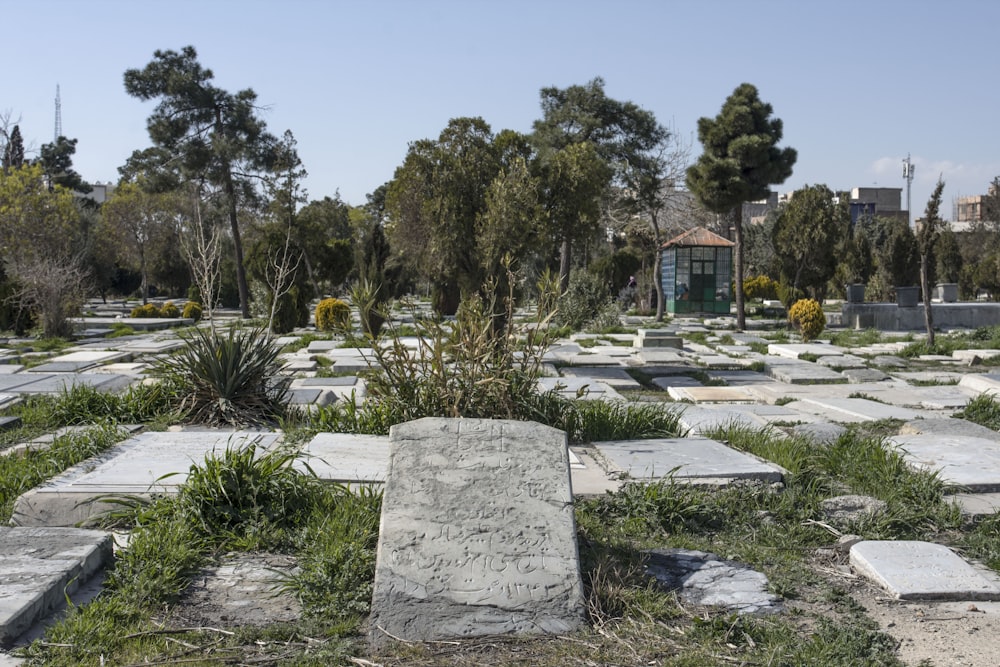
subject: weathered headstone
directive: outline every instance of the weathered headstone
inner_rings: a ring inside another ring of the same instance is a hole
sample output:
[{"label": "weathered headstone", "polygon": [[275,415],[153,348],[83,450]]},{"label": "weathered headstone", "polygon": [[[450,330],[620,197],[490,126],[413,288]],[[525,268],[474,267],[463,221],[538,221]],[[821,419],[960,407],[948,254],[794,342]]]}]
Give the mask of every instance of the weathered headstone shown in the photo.
[{"label": "weathered headstone", "polygon": [[529,422],[499,420],[427,418],[392,427],[390,435],[390,465],[385,487],[371,614],[370,639],[377,648],[392,640],[431,641],[449,638],[518,633],[565,633],[584,624],[585,608],[576,539],[566,438],[564,432]]}]

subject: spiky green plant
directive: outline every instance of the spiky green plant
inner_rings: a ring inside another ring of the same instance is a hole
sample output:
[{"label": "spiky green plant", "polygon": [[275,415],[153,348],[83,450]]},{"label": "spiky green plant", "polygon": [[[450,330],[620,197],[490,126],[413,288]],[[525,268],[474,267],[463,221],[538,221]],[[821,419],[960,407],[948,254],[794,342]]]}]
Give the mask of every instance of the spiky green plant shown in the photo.
[{"label": "spiky green plant", "polygon": [[226,334],[198,329],[183,335],[186,345],[182,350],[159,363],[153,373],[178,387],[177,406],[188,422],[216,426],[257,426],[277,423],[287,412],[287,383],[278,375],[277,350],[267,332],[261,328],[241,329],[232,326]]}]

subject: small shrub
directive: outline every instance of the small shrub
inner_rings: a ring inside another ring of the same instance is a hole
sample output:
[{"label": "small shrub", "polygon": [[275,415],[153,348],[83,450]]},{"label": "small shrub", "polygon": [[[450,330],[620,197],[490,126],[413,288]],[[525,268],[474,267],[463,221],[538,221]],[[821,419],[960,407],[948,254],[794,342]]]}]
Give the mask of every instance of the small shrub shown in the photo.
[{"label": "small shrub", "polygon": [[822,308],[818,302],[813,299],[800,299],[794,303],[789,311],[789,319],[806,341],[815,339],[824,330],[826,321]]},{"label": "small shrub", "polygon": [[182,312],[182,318],[191,319],[196,322],[201,319],[203,311],[200,303],[196,301],[188,301],[185,305]]},{"label": "small shrub", "polygon": [[177,306],[171,301],[166,301],[159,310],[159,317],[164,318],[176,318],[180,317],[181,313]]},{"label": "small shrub", "polygon": [[136,318],[158,318],[160,315],[160,310],[154,303],[147,303],[132,309],[129,317]]},{"label": "small shrub", "polygon": [[778,294],[779,284],[768,276],[764,275],[755,276],[744,281],[743,286],[744,295],[748,299],[756,299],[773,300],[778,298]]},{"label": "small shrub", "polygon": [[556,324],[563,326],[568,326],[575,330],[581,330],[599,314],[606,311],[606,305],[612,300],[607,286],[599,276],[586,271],[577,271],[572,274],[567,291],[559,297],[555,316]]},{"label": "small shrub", "polygon": [[805,294],[803,291],[785,283],[778,283],[777,291],[777,297],[785,308],[788,309],[797,301],[805,298]]},{"label": "small shrub", "polygon": [[339,299],[331,298],[327,298],[320,301],[316,308],[315,314],[316,328],[322,331],[327,331],[346,330],[350,328],[350,308],[347,303]]},{"label": "small shrub", "polygon": [[155,374],[177,388],[177,406],[188,422],[215,426],[267,425],[275,423],[283,417],[287,408],[287,385],[278,375],[277,356],[279,352],[266,332],[260,329],[237,330],[234,326],[225,334],[197,329],[183,337],[187,345],[176,355],[163,360],[154,369]]}]

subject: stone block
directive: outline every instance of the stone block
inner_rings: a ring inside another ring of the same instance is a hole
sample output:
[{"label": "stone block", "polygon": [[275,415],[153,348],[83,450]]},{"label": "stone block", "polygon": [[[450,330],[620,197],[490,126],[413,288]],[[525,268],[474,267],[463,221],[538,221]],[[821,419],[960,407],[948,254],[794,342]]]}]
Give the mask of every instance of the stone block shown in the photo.
[{"label": "stone block", "polygon": [[390,462],[385,488],[370,620],[370,638],[376,649],[394,639],[421,641],[503,634],[571,633],[584,625],[586,612],[576,539],[566,434],[535,423],[501,420],[427,418],[391,427]]},{"label": "stone block", "polygon": [[850,563],[859,573],[875,582],[898,600],[1000,600],[1000,589],[994,579],[986,577],[945,546],[922,541],[861,541],[850,549]]},{"label": "stone block", "polygon": [[595,448],[620,472],[627,474],[630,479],[646,481],[656,480],[672,476],[679,480],[716,479],[751,479],[777,483],[783,479],[783,471],[780,467],[745,453],[737,451],[712,439],[692,437],[688,438],[662,438],[594,443]]}]

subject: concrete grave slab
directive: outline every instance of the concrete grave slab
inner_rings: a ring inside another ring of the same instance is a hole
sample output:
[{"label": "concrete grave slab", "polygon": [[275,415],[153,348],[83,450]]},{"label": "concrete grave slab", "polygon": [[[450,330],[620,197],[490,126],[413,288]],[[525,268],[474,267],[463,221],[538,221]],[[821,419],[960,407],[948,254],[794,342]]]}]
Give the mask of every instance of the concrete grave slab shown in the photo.
[{"label": "concrete grave slab", "polygon": [[842,375],[846,378],[849,383],[857,384],[864,383],[874,383],[889,380],[890,376],[880,370],[871,368],[847,368],[842,371]]},{"label": "concrete grave slab", "polygon": [[642,388],[641,384],[638,382],[621,367],[566,367],[562,369],[563,377],[568,378],[597,380],[617,390],[638,390]]},{"label": "concrete grave slab", "polygon": [[186,344],[183,340],[175,339],[155,340],[145,340],[130,342],[124,345],[122,349],[130,353],[143,354],[164,354],[182,349]]},{"label": "concrete grave slab", "polygon": [[268,432],[203,430],[197,431],[143,433],[128,439],[100,455],[85,461],[20,496],[15,502],[12,523],[22,526],[74,526],[114,507],[112,503],[98,501],[103,498],[115,495],[133,495],[146,496],[156,493],[176,493],[177,487],[185,481],[192,465],[201,465],[209,454],[222,455],[227,448],[241,448],[254,444],[259,451],[266,450],[278,441],[280,435]]},{"label": "concrete grave slab", "polygon": [[1000,350],[994,349],[974,349],[972,350],[954,350],[952,353],[952,358],[957,361],[964,362],[969,362],[976,358],[982,360],[989,359],[1000,356]]},{"label": "concrete grave slab", "polygon": [[937,434],[900,435],[889,437],[889,443],[900,448],[909,464],[918,468],[940,472],[941,477],[946,483],[958,485],[971,492],[1000,492],[1000,442],[994,439],[936,433]]},{"label": "concrete grave slab", "polygon": [[64,606],[66,598],[113,560],[111,535],[103,532],[70,528],[42,528],[0,527],[0,646],[8,645],[38,621]]},{"label": "concrete grave slab", "polygon": [[911,420],[918,419],[928,415],[923,412],[907,408],[890,405],[862,398],[804,398],[800,401],[803,405],[794,407],[803,411],[823,415],[832,421],[841,422],[853,422],[876,421],[888,419]]},{"label": "concrete grave slab", "polygon": [[290,386],[297,387],[354,387],[358,382],[358,376],[349,375],[347,376],[321,377],[297,378],[292,381]]},{"label": "concrete grave slab", "polygon": [[393,639],[424,641],[501,634],[543,633],[562,634],[584,627],[586,613],[576,540],[566,436],[563,432],[533,423],[503,420],[428,418],[391,427],[390,467],[385,487],[370,621],[372,645],[379,647]]},{"label": "concrete grave slab", "polygon": [[690,358],[681,353],[660,348],[643,348],[636,357],[644,365],[662,365],[685,364],[690,364]]},{"label": "concrete grave slab", "polygon": [[988,578],[945,546],[922,541],[861,541],[850,548],[850,563],[853,568],[900,600],[1000,600],[1000,588],[994,578]]},{"label": "concrete grave slab", "polygon": [[814,362],[819,365],[831,368],[837,370],[867,368],[867,361],[860,357],[850,354],[846,354],[821,356]]},{"label": "concrete grave slab", "polygon": [[318,364],[315,360],[307,358],[286,358],[287,360],[281,365],[281,371],[285,373],[312,372],[318,370]]},{"label": "concrete grave slab", "polygon": [[1000,441],[1000,433],[989,428],[963,419],[953,418],[939,418],[937,419],[920,419],[907,422],[900,427],[898,435],[917,435],[922,434],[944,436],[964,436],[990,440]]},{"label": "concrete grave slab", "polygon": [[693,386],[687,387],[673,386],[668,388],[669,395],[676,400],[682,401],[686,400],[695,403],[756,403],[756,397],[744,388],[738,387],[712,386]]},{"label": "concrete grave slab", "polygon": [[288,390],[288,400],[291,405],[320,407],[328,405],[332,403],[336,400],[336,395],[328,389],[320,387],[290,387]]},{"label": "concrete grave slab", "polygon": [[322,480],[346,483],[384,483],[388,465],[390,448],[388,436],[364,435],[336,433],[318,433],[302,450],[302,456],[295,464],[295,468],[304,469],[307,464]]},{"label": "concrete grave slab", "polygon": [[123,389],[134,381],[136,377],[106,373],[86,372],[71,374],[39,374],[37,380],[16,388],[16,393],[58,393],[76,385],[82,385],[109,392]]},{"label": "concrete grave slab", "polygon": [[989,373],[987,374],[968,374],[963,376],[957,385],[979,393],[990,394],[994,395],[1000,393],[1000,373]]},{"label": "concrete grave slab", "polygon": [[847,383],[847,377],[831,369],[808,362],[788,360],[780,360],[769,356],[765,361],[765,372],[771,377],[780,382],[788,384],[832,384]]},{"label": "concrete grave slab", "polygon": [[800,424],[789,429],[793,435],[805,437],[819,444],[828,444],[834,442],[848,430],[843,425],[826,422],[817,422],[815,423]]},{"label": "concrete grave slab", "polygon": [[921,408],[929,410],[945,410],[956,411],[965,407],[977,393],[965,387],[945,385],[947,386],[896,387],[880,388],[876,391],[868,389],[872,394],[885,402],[906,407]]},{"label": "concrete grave slab", "polygon": [[329,353],[339,348],[341,344],[339,341],[329,340],[314,340],[309,342],[306,348],[306,351],[311,354],[322,353]]},{"label": "concrete grave slab", "polygon": [[755,371],[745,370],[709,370],[707,373],[710,378],[714,380],[720,380],[724,382],[726,386],[749,386],[761,384],[775,384],[775,380],[767,375]]},{"label": "concrete grave slab", "polygon": [[566,355],[562,357],[564,363],[571,366],[622,366],[621,359],[616,357],[601,353],[593,353],[585,351],[574,355]]},{"label": "concrete grave slab", "polygon": [[700,479],[750,479],[776,483],[782,480],[784,471],[779,467],[728,447],[721,443],[707,438],[690,437],[686,438],[665,438],[594,443],[594,446],[613,467],[609,472],[625,473],[632,480],[646,481],[661,479],[671,475],[677,480],[692,481]]},{"label": "concrete grave slab", "polygon": [[702,434],[718,428],[727,428],[733,426],[752,428],[765,428],[768,424],[766,420],[753,414],[738,410],[736,406],[711,406],[704,404],[700,405],[685,405],[678,421],[680,426],[690,434],[695,435]]},{"label": "concrete grave slab", "polygon": [[704,385],[698,380],[688,376],[678,375],[676,376],[667,376],[652,378],[651,383],[660,389],[668,391],[673,387],[700,387]]},{"label": "concrete grave slab", "polygon": [[805,355],[809,355],[818,357],[831,356],[839,356],[845,353],[844,349],[834,345],[815,343],[770,343],[768,346],[768,354],[793,359],[798,359]]}]

